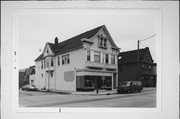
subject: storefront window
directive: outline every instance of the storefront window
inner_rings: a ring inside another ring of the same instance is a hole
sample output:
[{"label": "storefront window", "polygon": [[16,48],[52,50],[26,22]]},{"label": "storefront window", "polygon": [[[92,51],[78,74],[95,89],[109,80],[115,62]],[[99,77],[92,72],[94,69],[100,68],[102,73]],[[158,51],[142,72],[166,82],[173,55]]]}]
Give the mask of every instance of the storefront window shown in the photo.
[{"label": "storefront window", "polygon": [[86,79],[85,82],[85,87],[90,88],[94,87],[94,85],[93,80],[88,79],[90,80]]}]

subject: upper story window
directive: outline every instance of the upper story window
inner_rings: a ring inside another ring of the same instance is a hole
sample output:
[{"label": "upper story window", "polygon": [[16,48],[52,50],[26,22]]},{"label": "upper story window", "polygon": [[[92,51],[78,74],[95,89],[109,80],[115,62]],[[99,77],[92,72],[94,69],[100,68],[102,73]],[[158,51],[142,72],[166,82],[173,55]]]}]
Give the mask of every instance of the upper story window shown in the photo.
[{"label": "upper story window", "polygon": [[46,52],[48,54],[49,53],[48,48]]},{"label": "upper story window", "polygon": [[150,72],[152,68],[152,67],[149,65],[148,68]]},{"label": "upper story window", "polygon": [[45,62],[45,67],[49,67],[49,59],[46,59]]},{"label": "upper story window", "polygon": [[115,64],[115,55],[111,55],[111,64]]},{"label": "upper story window", "polygon": [[104,58],[105,54],[103,52],[102,54],[102,63],[104,63]]},{"label": "upper story window", "polygon": [[145,65],[143,63],[142,67],[143,71],[145,69]]},{"label": "upper story window", "polygon": [[41,61],[41,69],[43,69],[43,61]]},{"label": "upper story window", "polygon": [[109,55],[107,54],[105,54],[105,63],[108,64],[109,62]]},{"label": "upper story window", "polygon": [[98,37],[99,41],[98,39],[99,43],[99,47],[103,48],[107,48],[107,38],[103,36],[100,36]]},{"label": "upper story window", "polygon": [[51,60],[51,66],[54,66],[54,62],[52,57]]},{"label": "upper story window", "polygon": [[94,62],[100,62],[100,52],[94,52]]},{"label": "upper story window", "polygon": [[58,63],[58,67],[60,64],[60,57],[59,56],[57,57],[58,61],[57,59]]},{"label": "upper story window", "polygon": [[90,61],[91,57],[90,58],[91,54],[90,50],[87,50],[87,61]]},{"label": "upper story window", "polygon": [[62,64],[69,64],[70,63],[69,54],[67,55],[62,56]]}]

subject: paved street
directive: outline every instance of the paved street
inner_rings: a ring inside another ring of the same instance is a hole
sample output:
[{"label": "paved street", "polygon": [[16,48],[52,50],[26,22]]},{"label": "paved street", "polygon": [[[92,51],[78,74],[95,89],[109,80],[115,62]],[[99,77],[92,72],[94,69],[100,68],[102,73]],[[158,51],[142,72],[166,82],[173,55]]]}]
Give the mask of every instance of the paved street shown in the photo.
[{"label": "paved street", "polygon": [[141,93],[121,94],[116,94],[116,91],[108,93],[111,95],[106,95],[108,94],[104,91],[100,91],[99,95],[94,92],[80,92],[69,94],[61,94],[46,92],[40,92],[24,91],[20,91],[20,97],[19,104],[20,102],[20,107],[155,107],[156,105],[156,89],[150,88],[146,88],[148,89],[144,89]]}]

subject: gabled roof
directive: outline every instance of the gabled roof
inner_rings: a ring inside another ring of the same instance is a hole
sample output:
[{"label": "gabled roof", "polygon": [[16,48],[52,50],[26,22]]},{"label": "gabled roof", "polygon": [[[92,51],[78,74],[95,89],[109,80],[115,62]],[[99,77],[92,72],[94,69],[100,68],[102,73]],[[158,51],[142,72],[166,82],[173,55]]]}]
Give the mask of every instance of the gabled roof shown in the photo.
[{"label": "gabled roof", "polygon": [[[119,64],[126,64],[133,63],[137,63],[137,60],[138,50],[131,50],[133,51],[128,51],[119,53],[118,65]],[[147,47],[143,49],[139,49],[139,62],[144,62],[142,61],[143,59],[147,54],[147,52],[149,56],[150,54],[151,61],[153,64],[153,59],[152,58],[148,47]]]},{"label": "gabled roof", "polygon": [[30,66],[30,67],[26,69],[24,75],[30,75],[35,74],[35,66]]},{"label": "gabled roof", "polygon": [[[93,36],[97,34],[99,30],[103,29],[101,28],[106,28],[105,25],[101,25],[103,26],[100,26],[91,30],[90,30],[78,35],[64,41],[57,44],[56,45],[52,43],[48,43],[53,53],[56,55],[62,54],[70,51],[78,49],[83,47],[83,42],[81,41],[83,38],[88,39],[92,38]],[[35,61],[38,61],[43,59],[43,54],[41,54],[37,59],[36,57]],[[113,42],[112,46],[113,44],[113,47],[117,47]]]}]

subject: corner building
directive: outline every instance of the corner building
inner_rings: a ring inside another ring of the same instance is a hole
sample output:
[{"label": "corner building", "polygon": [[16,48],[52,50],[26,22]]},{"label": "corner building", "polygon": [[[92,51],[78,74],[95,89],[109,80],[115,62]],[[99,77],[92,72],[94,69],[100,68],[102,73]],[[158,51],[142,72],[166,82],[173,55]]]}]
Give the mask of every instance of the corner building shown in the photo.
[{"label": "corner building", "polygon": [[57,36],[54,43],[46,43],[43,52],[39,57],[35,59],[36,79],[34,83],[39,89],[44,90],[63,90],[74,91],[89,90],[93,90],[97,88],[102,89],[107,89],[111,90],[116,88],[118,85],[118,59],[119,49],[114,42],[112,38],[105,25],[103,25],[88,31],[81,34],[59,43]]}]

